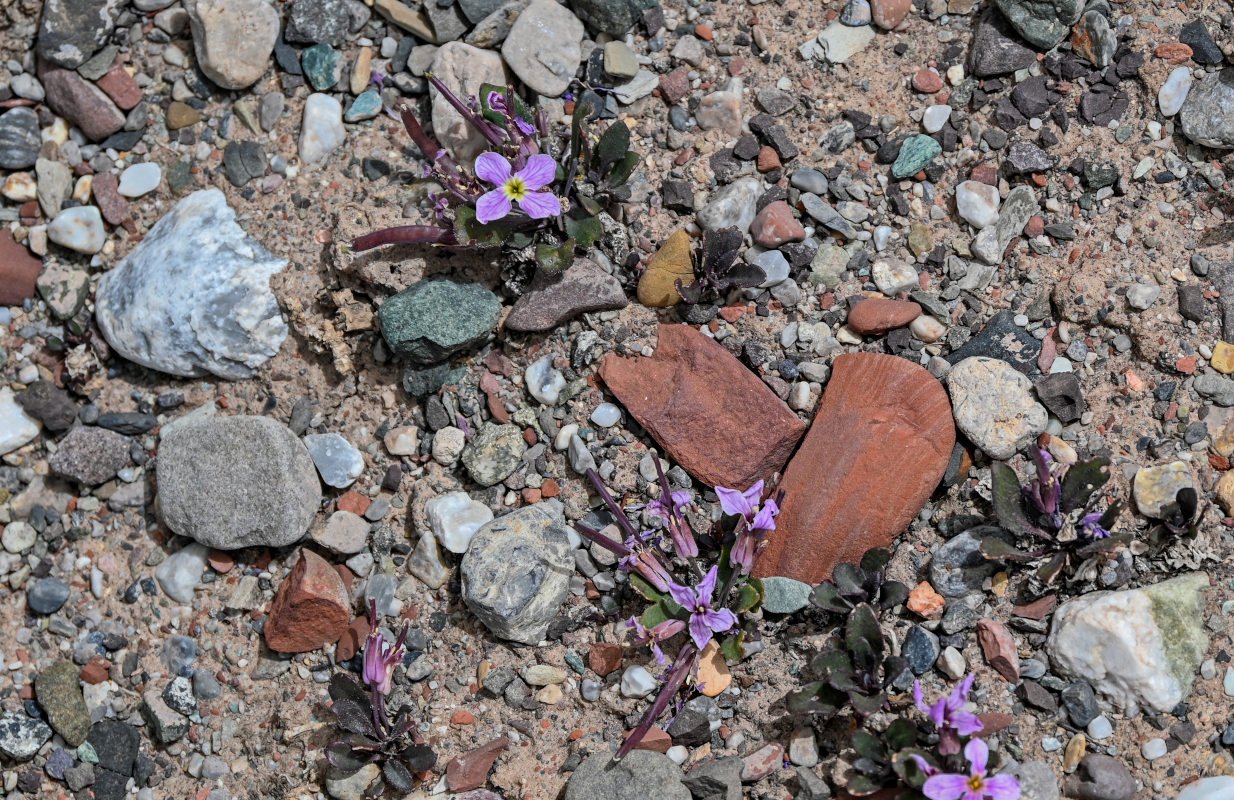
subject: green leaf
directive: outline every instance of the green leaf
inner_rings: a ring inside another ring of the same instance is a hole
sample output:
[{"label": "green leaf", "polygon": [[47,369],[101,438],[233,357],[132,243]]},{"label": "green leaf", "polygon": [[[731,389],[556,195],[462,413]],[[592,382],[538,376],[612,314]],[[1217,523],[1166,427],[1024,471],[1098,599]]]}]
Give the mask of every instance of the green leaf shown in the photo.
[{"label": "green leaf", "polygon": [[[655,603],[647,608],[641,616],[640,620],[644,627],[649,630],[662,623],[671,619],[662,601]],[[633,574],[631,574],[630,578],[634,578]]]},{"label": "green leaf", "polygon": [[898,718],[890,724],[884,734],[889,749],[893,751],[900,751],[915,745],[918,733],[917,726],[909,720],[902,718]]},{"label": "green leaf", "polygon": [[1033,528],[1025,513],[1020,483],[1015,471],[1004,462],[994,462],[991,466],[991,490],[993,507],[1000,525],[1015,536],[1031,535]]},{"label": "green leaf", "polygon": [[742,585],[738,593],[738,600],[737,611],[740,613],[750,611],[761,605],[765,597],[762,582],[757,579],[753,578]]},{"label": "green leaf", "polygon": [[892,759],[892,768],[907,787],[915,789],[920,789],[928,777],[913,756],[917,756],[923,759],[928,763],[932,762],[931,755],[919,749],[910,749],[894,753]]},{"label": "green leaf", "polygon": [[850,795],[856,797],[868,796],[875,793],[884,787],[882,782],[865,775],[856,775],[850,778],[845,788]]},{"label": "green leaf", "polygon": [[987,560],[996,561],[1028,561],[1034,557],[1030,554],[1022,551],[995,535],[991,535],[981,538],[978,544],[980,552]]},{"label": "green leaf", "polygon": [[861,569],[866,573],[870,573],[883,572],[890,561],[892,556],[891,550],[886,548],[872,548],[863,555],[860,565]]},{"label": "green leaf", "polygon": [[1103,486],[1110,478],[1105,470],[1110,463],[1104,458],[1096,458],[1089,461],[1075,464],[1064,475],[1061,487],[1061,506],[1064,511],[1069,511],[1086,505],[1092,494]]},{"label": "green leaf", "polygon": [[849,700],[855,712],[861,716],[870,716],[881,710],[886,705],[886,695],[882,691],[875,694],[867,696],[862,694],[854,693],[849,693]]},{"label": "green leaf", "polygon": [[469,243],[483,247],[501,245],[507,237],[503,227],[495,223],[484,224],[477,222],[475,209],[466,205],[461,205],[455,208],[455,226],[456,236],[460,244]]},{"label": "green leaf", "polygon": [[625,156],[615,164],[609,172],[606,182],[610,188],[620,186],[626,183],[633,172],[641,162],[641,158],[638,153],[632,151],[625,154]]},{"label": "green leaf", "polygon": [[629,155],[630,135],[629,128],[623,121],[615,120],[601,136],[594,149],[594,157],[601,171],[606,171],[610,165],[614,164]]},{"label": "green leaf", "polygon": [[719,648],[720,652],[726,660],[735,662],[741,660],[744,655],[742,644],[744,640],[744,632],[739,632],[724,639]]},{"label": "green leaf", "polygon": [[811,600],[812,604],[824,610],[836,613],[846,613],[851,610],[851,605],[841,597],[837,588],[833,583],[825,582],[815,587]]},{"label": "green leaf", "polygon": [[885,609],[904,603],[908,598],[910,591],[906,585],[897,581],[888,581],[881,586],[880,602],[880,606]]},{"label": "green leaf", "polygon": [[573,260],[575,242],[572,238],[557,246],[545,244],[538,244],[535,251],[536,259],[539,268],[549,274],[556,274],[566,269],[572,264]]},{"label": "green leaf", "polygon": [[813,673],[821,678],[840,672],[852,673],[852,664],[848,654],[836,649],[822,651],[815,655],[809,664]]},{"label": "green leaf", "polygon": [[599,214],[604,210],[602,204],[593,197],[579,193],[576,196],[581,206],[590,214],[594,216]]},{"label": "green leaf", "polygon": [[832,580],[843,597],[864,597],[866,593],[864,586],[865,575],[857,566],[850,563],[840,563],[834,568]]},{"label": "green leaf", "polygon": [[858,729],[852,736],[852,746],[858,755],[879,762],[886,761],[888,755],[883,743],[879,738],[864,730]]},{"label": "green leaf", "polygon": [[567,235],[574,239],[577,247],[584,250],[592,246],[603,235],[603,228],[598,218],[594,216],[585,216],[579,220],[569,217],[565,218],[565,227]]},{"label": "green leaf", "polygon": [[798,692],[790,693],[786,698],[786,708],[790,713],[799,714],[818,714],[828,716],[836,714],[841,706],[847,699],[844,694],[835,692],[821,682],[807,684]]},{"label": "green leaf", "polygon": [[[586,153],[584,146],[586,139],[582,126],[597,110],[591,95],[585,94],[577,98],[571,120],[571,130],[570,153],[572,159],[578,160],[581,156],[584,162]],[[583,171],[583,165],[580,165],[580,172]]]},{"label": "green leaf", "polygon": [[1122,534],[1104,538],[1096,539],[1075,551],[1078,556],[1083,557],[1099,553],[1112,553],[1126,546],[1132,541],[1133,537],[1127,534]]},{"label": "green leaf", "polygon": [[638,573],[631,571],[628,576],[631,584],[646,600],[655,603],[661,601],[668,596],[666,593],[660,591]]}]

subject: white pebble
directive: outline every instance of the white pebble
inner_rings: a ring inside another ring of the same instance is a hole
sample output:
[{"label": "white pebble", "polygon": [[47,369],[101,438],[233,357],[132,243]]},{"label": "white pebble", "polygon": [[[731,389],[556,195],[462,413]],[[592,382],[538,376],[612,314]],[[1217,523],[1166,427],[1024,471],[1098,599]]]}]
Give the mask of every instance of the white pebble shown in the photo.
[{"label": "white pebble", "polygon": [[620,690],[623,696],[634,698],[642,698],[647,696],[655,689],[657,684],[656,680],[644,667],[636,665],[624,670],[620,683]]},{"label": "white pebble", "polygon": [[1160,738],[1155,738],[1149,740],[1144,743],[1141,749],[1143,757],[1151,761],[1166,755],[1168,751],[1165,740]]},{"label": "white pebble", "polygon": [[560,398],[561,390],[565,388],[566,382],[561,372],[552,366],[553,359],[552,355],[546,355],[529,365],[524,376],[526,386],[533,398],[546,405],[555,405]]},{"label": "white pebble", "polygon": [[457,554],[465,553],[473,536],[485,524],[493,519],[493,513],[486,505],[473,500],[466,492],[449,492],[426,502],[424,508],[429,525],[438,541],[447,549]]},{"label": "white pebble", "polygon": [[957,211],[963,219],[979,231],[997,221],[999,208],[1001,202],[998,188],[978,181],[969,180],[958,184],[956,191],[956,199]]},{"label": "white pebble", "polygon": [[106,235],[99,209],[93,206],[78,206],[61,211],[47,227],[48,238],[53,242],[74,251],[91,255],[99,252],[105,244]]},{"label": "white pebble", "polygon": [[679,765],[684,763],[689,755],[689,749],[680,745],[675,745],[667,750],[665,754],[675,763]]},{"label": "white pebble", "polygon": [[609,403],[602,403],[594,409],[590,417],[591,421],[598,426],[606,428],[617,424],[620,419],[620,411],[616,405]]},{"label": "white pebble", "polygon": [[1097,717],[1090,722],[1086,729],[1087,734],[1089,738],[1099,741],[1108,738],[1113,732],[1113,728],[1111,722],[1103,715]]},{"label": "white pebble", "polygon": [[935,133],[941,130],[948,120],[951,114],[952,110],[951,105],[935,105],[926,109],[923,115],[922,122],[924,130],[928,133]]},{"label": "white pebble", "polygon": [[140,197],[157,188],[161,180],[161,167],[157,164],[148,162],[133,165],[124,170],[121,176],[117,191],[123,196],[130,198]]},{"label": "white pebble", "polygon": [[326,94],[316,93],[310,95],[305,102],[301,134],[299,141],[299,152],[302,162],[307,164],[323,159],[345,142],[346,132],[343,126],[341,102]]},{"label": "white pebble", "polygon": [[1160,110],[1163,116],[1169,117],[1178,113],[1182,106],[1190,90],[1193,81],[1189,67],[1182,66],[1173,70],[1161,87],[1158,93],[1158,102]]}]

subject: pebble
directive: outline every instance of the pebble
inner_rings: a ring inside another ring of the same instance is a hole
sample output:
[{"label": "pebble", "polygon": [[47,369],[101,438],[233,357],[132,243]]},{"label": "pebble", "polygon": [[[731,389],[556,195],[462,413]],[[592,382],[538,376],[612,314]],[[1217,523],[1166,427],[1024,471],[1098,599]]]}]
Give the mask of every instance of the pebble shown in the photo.
[{"label": "pebble", "polygon": [[1142,755],[1147,759],[1151,761],[1166,755],[1168,751],[1165,740],[1160,738],[1155,738],[1147,740],[1142,746],[1141,751]]},{"label": "pebble", "polygon": [[1032,442],[1035,437],[1045,431],[1048,418],[1047,410],[1033,399],[1031,381],[1004,361],[975,355],[955,364],[947,374],[946,381],[951,396],[956,424],[972,442],[994,459],[1009,459]]},{"label": "pebble", "polygon": [[1179,110],[1178,121],[1182,131],[1190,140],[1198,144],[1224,150],[1234,149],[1234,88],[1222,77],[1222,70],[1210,71],[1191,87]]},{"label": "pebble", "polygon": [[191,603],[195,589],[199,584],[210,553],[210,549],[198,543],[190,543],[162,561],[156,569],[155,575],[163,592],[177,602],[187,604]]},{"label": "pebble", "polygon": [[471,539],[479,529],[493,519],[493,514],[486,504],[475,501],[466,493],[459,491],[441,495],[426,502],[424,508],[427,521],[437,541],[452,552],[459,554],[467,552]]},{"label": "pebble", "polygon": [[0,388],[0,456],[24,446],[38,436],[40,429],[40,423],[28,414],[16,401],[11,389],[7,386]]},{"label": "pebble", "polygon": [[948,646],[941,653],[937,663],[937,666],[942,673],[952,680],[958,680],[963,677],[967,669],[967,665],[962,653],[954,647]]},{"label": "pebble", "polygon": [[1113,727],[1109,719],[1103,715],[1097,717],[1091,721],[1085,729],[1088,737],[1096,741],[1100,741],[1109,737],[1113,732]]},{"label": "pebble", "polygon": [[942,146],[932,137],[924,135],[914,135],[905,140],[902,144],[899,154],[892,166],[892,176],[898,180],[910,177],[925,169],[942,151]]},{"label": "pebble", "polygon": [[47,227],[47,236],[52,242],[79,253],[94,254],[101,250],[106,242],[106,233],[100,211],[96,206],[79,206],[60,211]]},{"label": "pebble", "polygon": [[974,180],[960,182],[956,190],[956,202],[957,210],[961,217],[976,229],[981,230],[997,222],[1001,199],[997,187]]},{"label": "pebble", "polygon": [[192,38],[198,64],[205,75],[221,88],[231,90],[243,89],[255,83],[266,71],[279,34],[280,14],[268,0],[194,0],[185,4],[192,30]]},{"label": "pebble", "polygon": [[480,344],[496,328],[501,312],[501,304],[493,293],[481,285],[442,279],[431,279],[418,282],[382,302],[378,310],[383,339],[392,352],[422,365],[437,364],[460,352]]},{"label": "pebble", "polygon": [[27,585],[26,595],[27,605],[30,610],[38,614],[47,615],[53,614],[61,608],[70,596],[70,588],[68,584],[57,578],[45,578],[40,580],[36,580]]},{"label": "pebble", "polygon": [[838,21],[833,22],[818,35],[815,41],[810,42],[809,52],[824,60],[833,64],[844,63],[853,56],[867,48],[875,39],[875,32],[871,26],[850,27]]},{"label": "pebble", "polygon": [[1187,488],[1197,489],[1195,481],[1186,462],[1176,461],[1165,464],[1142,468],[1137,471],[1133,480],[1133,495],[1137,508],[1146,516],[1160,519],[1165,512],[1166,507],[1175,501],[1178,491]]},{"label": "pebble", "polygon": [[694,113],[700,127],[704,130],[719,130],[731,136],[740,135],[743,121],[742,102],[743,84],[740,78],[729,78],[721,90],[705,95]]},{"label": "pebble", "polygon": [[916,288],[918,284],[918,272],[911,264],[886,261],[877,261],[871,270],[872,279],[880,292],[889,297],[893,297],[899,292]]},{"label": "pebble", "polygon": [[553,355],[545,355],[528,366],[524,375],[525,384],[529,392],[535,400],[548,406],[556,405],[566,384],[565,376],[558,370],[553,367]]},{"label": "pebble", "polygon": [[[288,332],[269,282],[288,262],[273,255],[235,223],[235,215],[220,190],[210,189],[189,194],[161,218],[118,266],[101,276],[96,297],[96,318],[107,343],[130,361],[174,375],[197,376],[209,373],[234,381],[252,376],[257,368],[277,352]],[[234,326],[201,328],[193,320],[221,316],[235,322]]]},{"label": "pebble", "polygon": [[762,579],[765,593],[762,609],[767,612],[779,614],[790,614],[800,610],[808,605],[813,592],[813,587],[806,583],[789,578],[770,576]]},{"label": "pebble", "polygon": [[1176,800],[1222,800],[1234,796],[1234,777],[1227,775],[1222,775],[1203,778],[1184,787],[1178,795]]},{"label": "pebble", "polygon": [[366,519],[353,512],[345,510],[338,510],[331,514],[323,526],[313,531],[312,538],[328,550],[345,555],[353,555],[362,551],[367,543],[370,526]]},{"label": "pebble", "polygon": [[492,486],[506,479],[520,466],[526,446],[521,429],[514,425],[499,425],[487,423],[474,435],[462,451],[461,459],[473,481],[485,487]]},{"label": "pebble", "polygon": [[19,712],[10,712],[0,715],[0,753],[15,761],[29,761],[53,735],[52,729],[41,720]]},{"label": "pebble", "polygon": [[633,665],[625,669],[622,673],[620,684],[620,690],[623,696],[631,698],[642,698],[647,696],[658,687],[658,683],[648,670],[638,665]]},{"label": "pebble", "polygon": [[589,418],[591,422],[600,427],[607,428],[616,425],[620,420],[621,414],[620,410],[616,405],[609,403],[600,403],[593,411]]},{"label": "pebble", "polygon": [[1003,203],[996,223],[983,229],[974,241],[972,251],[980,260],[987,264],[999,264],[1012,240],[1020,236],[1029,220],[1038,210],[1036,196],[1029,186],[1018,186],[1008,194]]},{"label": "pebble", "polygon": [[1155,284],[1136,283],[1127,290],[1127,299],[1132,308],[1139,310],[1146,310],[1152,306],[1160,296],[1162,290],[1160,286]]},{"label": "pebble", "polygon": [[407,456],[416,455],[419,451],[419,430],[414,426],[400,426],[389,430],[383,437],[383,442],[387,450],[391,455],[400,456]]},{"label": "pebble", "polygon": [[501,47],[501,54],[511,71],[534,92],[545,97],[559,97],[568,88],[582,59],[581,44],[585,34],[584,25],[573,13],[553,0],[533,0],[516,19]]},{"label": "pebble", "polygon": [[1193,84],[1190,68],[1185,66],[1173,69],[1158,91],[1158,102],[1161,113],[1166,117],[1172,117],[1180,111]]},{"label": "pebble", "polygon": [[763,191],[762,181],[758,178],[750,176],[739,179],[717,191],[702,209],[696,214],[696,222],[705,230],[718,230],[729,227],[736,227],[743,232],[748,231],[755,217],[757,211],[756,204]]},{"label": "pebble", "polygon": [[120,195],[129,198],[141,197],[157,188],[162,178],[161,167],[157,164],[150,162],[135,164],[125,169],[121,174],[119,185],[117,190]]},{"label": "pebble", "polygon": [[28,169],[35,166],[41,144],[41,139],[37,115],[31,108],[17,107],[0,114],[0,168],[9,169]]},{"label": "pebble", "polygon": [[323,481],[328,485],[337,488],[348,488],[363,472],[365,464],[362,453],[338,433],[307,434],[303,440]]},{"label": "pebble", "polygon": [[314,92],[305,101],[301,131],[299,141],[299,152],[301,160],[307,165],[324,159],[345,142],[346,134],[343,124],[343,111],[340,101],[329,95]]},{"label": "pebble", "polygon": [[935,105],[927,108],[923,114],[922,121],[923,129],[928,133],[935,133],[941,130],[950,118],[952,110],[951,105]]}]

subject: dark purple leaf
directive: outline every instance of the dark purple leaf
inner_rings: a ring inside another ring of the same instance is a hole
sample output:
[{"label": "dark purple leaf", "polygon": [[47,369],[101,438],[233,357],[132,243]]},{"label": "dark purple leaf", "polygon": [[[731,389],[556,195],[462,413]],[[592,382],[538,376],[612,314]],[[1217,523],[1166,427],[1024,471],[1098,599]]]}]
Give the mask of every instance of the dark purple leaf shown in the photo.
[{"label": "dark purple leaf", "polygon": [[334,701],[332,709],[338,720],[340,726],[345,730],[375,739],[380,738],[373,722],[371,710],[351,698],[344,698]]},{"label": "dark purple leaf", "polygon": [[1101,457],[1075,464],[1064,475],[1061,486],[1061,506],[1064,511],[1070,511],[1085,506],[1093,493],[1107,482],[1109,477],[1105,470],[1109,462]]},{"label": "dark purple leaf", "polygon": [[411,745],[403,749],[399,756],[403,763],[411,770],[415,772],[422,772],[430,769],[436,764],[437,755],[428,745]]},{"label": "dark purple leaf", "polygon": [[336,741],[328,745],[326,749],[327,760],[332,766],[341,771],[350,773],[359,770],[369,759],[367,754],[360,752],[354,751],[348,743],[343,741]]},{"label": "dark purple leaf", "polygon": [[383,764],[382,773],[387,783],[397,791],[406,793],[412,791],[415,786],[415,780],[411,773],[403,763],[394,759],[389,759]]}]

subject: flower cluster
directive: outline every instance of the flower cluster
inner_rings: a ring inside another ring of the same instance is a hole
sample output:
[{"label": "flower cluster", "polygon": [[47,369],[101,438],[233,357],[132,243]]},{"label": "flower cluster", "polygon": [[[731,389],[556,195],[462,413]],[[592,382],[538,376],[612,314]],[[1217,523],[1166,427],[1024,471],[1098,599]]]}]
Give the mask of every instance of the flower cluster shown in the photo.
[{"label": "flower cluster", "polygon": [[[757,607],[762,599],[761,583],[750,575],[778,515],[781,496],[763,499],[764,487],[762,480],[744,491],[716,486],[722,512],[733,522],[730,531],[717,523],[713,540],[720,545],[719,557],[708,565],[700,562],[714,554],[702,548],[683,513],[693,499],[689,491],[672,491],[657,457],[660,497],[644,505],[621,508],[593,469],[587,474],[624,534],[622,542],[579,523],[575,526],[583,535],[618,555],[619,568],[629,575],[631,584],[653,605],[643,613],[625,621],[637,645],[647,645],[660,665],[666,665],[661,689],[642,721],[618,751],[618,759],[633,749],[687,681],[697,686],[697,668],[702,652],[723,636],[720,648],[727,658],[740,659],[742,636],[740,615]],[[656,530],[639,530],[627,512],[637,508],[664,525],[667,536]],[[670,665],[662,646],[683,632],[688,634]]]},{"label": "flower cluster", "polygon": [[[975,674],[970,674],[946,696],[931,704],[925,704],[919,681],[914,684],[914,698],[916,706],[933,723],[938,734],[937,759],[926,757],[919,753],[910,753],[909,757],[918,769],[911,781],[928,800],[1019,800],[1021,792],[1018,780],[1012,775],[990,775],[990,752],[985,742],[978,738],[972,738],[962,745],[964,738],[975,736],[984,729],[980,718],[966,709]],[[935,761],[943,763],[942,767],[936,765]],[[964,760],[958,758],[962,751]]]},{"label": "flower cluster", "polygon": [[434,224],[407,225],[378,231],[354,239],[351,249],[361,251],[388,244],[427,244],[455,247],[503,247],[510,256],[530,251],[541,268],[553,272],[571,263],[575,249],[585,250],[598,240],[603,230],[598,218],[608,204],[630,196],[625,184],[640,159],[629,151],[629,131],[624,123],[614,122],[593,145],[583,128],[602,104],[593,93],[577,101],[568,142],[553,139],[546,115],[528,108],[511,88],[484,84],[477,95],[464,102],[432,74],[426,76],[435,90],[478,132],[487,146],[471,166],[460,162],[422,129],[414,114],[403,107],[400,118],[425,160],[424,175],[440,187],[440,192],[430,194]]}]

